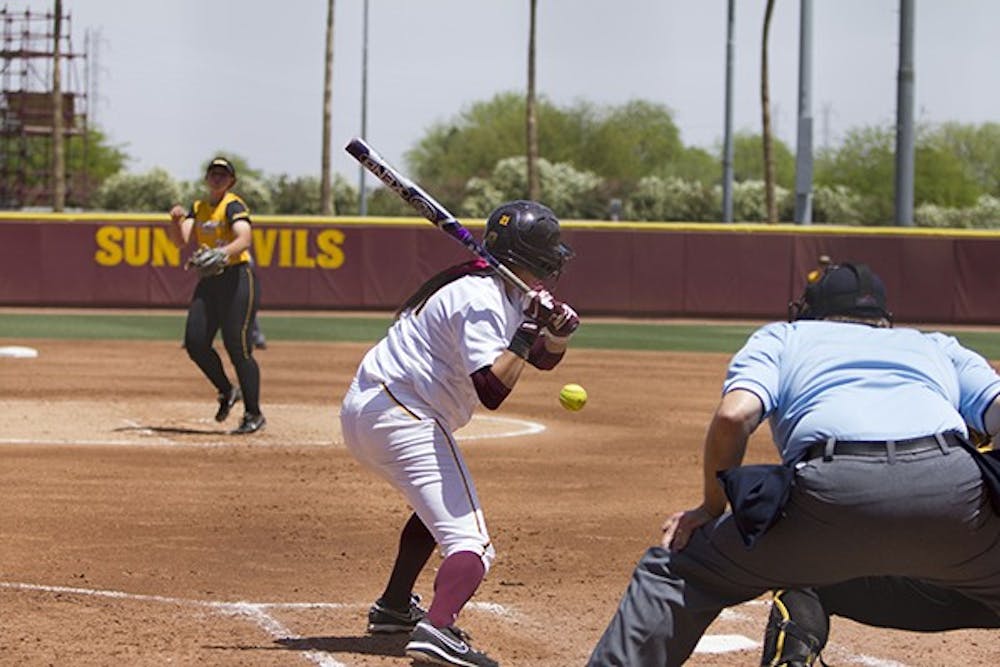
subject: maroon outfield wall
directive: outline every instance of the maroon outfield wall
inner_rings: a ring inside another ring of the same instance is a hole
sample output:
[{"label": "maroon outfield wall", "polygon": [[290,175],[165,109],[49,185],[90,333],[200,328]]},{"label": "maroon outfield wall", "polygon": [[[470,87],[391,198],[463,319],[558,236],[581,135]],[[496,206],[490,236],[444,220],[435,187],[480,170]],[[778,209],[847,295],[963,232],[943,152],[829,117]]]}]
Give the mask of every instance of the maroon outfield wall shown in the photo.
[{"label": "maroon outfield wall", "polygon": [[[629,316],[707,317],[772,319],[783,317],[788,300],[801,291],[804,274],[814,267],[819,253],[869,263],[884,278],[897,320],[911,322],[1000,324],[1000,272],[994,267],[1000,254],[1000,234],[990,232],[752,225],[579,223],[567,222],[565,236],[578,255],[568,266],[556,292],[584,313]],[[51,215],[2,213],[0,217],[0,306],[184,307],[196,280],[181,268],[188,251],[182,253],[167,240],[163,216],[102,214]],[[466,250],[419,219],[291,218],[256,216],[254,224],[254,246],[262,288],[262,305],[269,309],[393,309],[436,269],[468,257]],[[482,226],[470,225],[478,235]]]}]

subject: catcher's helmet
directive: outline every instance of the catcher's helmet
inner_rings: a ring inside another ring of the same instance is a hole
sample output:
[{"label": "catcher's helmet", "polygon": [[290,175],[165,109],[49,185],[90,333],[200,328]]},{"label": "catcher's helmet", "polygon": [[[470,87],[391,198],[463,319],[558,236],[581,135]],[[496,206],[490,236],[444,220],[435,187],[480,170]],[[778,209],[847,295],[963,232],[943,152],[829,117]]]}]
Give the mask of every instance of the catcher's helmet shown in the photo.
[{"label": "catcher's helmet", "polygon": [[886,295],[883,282],[867,265],[858,263],[829,264],[818,279],[808,283],[800,299],[789,304],[789,321],[821,319],[832,316],[840,316],[866,318],[884,318],[891,321],[892,315],[886,308]]},{"label": "catcher's helmet", "polygon": [[541,281],[558,276],[565,262],[573,256],[572,250],[560,240],[559,222],[554,213],[547,207],[534,201],[516,200],[499,205],[487,219],[484,244],[488,251],[502,263],[526,268]]}]

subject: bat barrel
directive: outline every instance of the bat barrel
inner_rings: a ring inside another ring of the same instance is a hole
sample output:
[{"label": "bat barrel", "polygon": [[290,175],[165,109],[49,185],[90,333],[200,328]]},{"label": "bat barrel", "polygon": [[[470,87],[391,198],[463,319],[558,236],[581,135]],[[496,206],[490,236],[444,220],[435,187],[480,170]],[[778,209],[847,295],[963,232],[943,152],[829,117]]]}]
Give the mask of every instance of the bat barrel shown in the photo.
[{"label": "bat barrel", "polygon": [[443,231],[478,256],[484,259],[506,280],[524,292],[531,290],[529,286],[488,252],[452,214],[421,188],[401,174],[377,153],[361,138],[353,138],[344,148],[351,155],[366,169],[373,174],[404,201]]}]

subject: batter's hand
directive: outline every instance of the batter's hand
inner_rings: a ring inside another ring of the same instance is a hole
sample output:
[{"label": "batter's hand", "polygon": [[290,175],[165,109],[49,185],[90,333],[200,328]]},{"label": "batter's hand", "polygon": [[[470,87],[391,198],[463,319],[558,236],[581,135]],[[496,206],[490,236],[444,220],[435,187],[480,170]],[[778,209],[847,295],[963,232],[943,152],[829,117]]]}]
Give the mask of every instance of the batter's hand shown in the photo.
[{"label": "batter's hand", "polygon": [[703,505],[694,509],[676,513],[669,517],[662,526],[663,534],[661,544],[665,549],[677,551],[683,550],[687,545],[693,532],[702,526],[717,518],[707,511]]},{"label": "batter's hand", "polygon": [[580,325],[580,319],[575,310],[566,303],[555,301],[555,308],[552,316],[546,328],[550,339],[557,341],[567,341]]},{"label": "batter's hand", "polygon": [[546,290],[542,288],[537,288],[529,291],[523,296],[523,312],[526,317],[544,327],[550,323],[553,318],[557,303],[551,294]]}]

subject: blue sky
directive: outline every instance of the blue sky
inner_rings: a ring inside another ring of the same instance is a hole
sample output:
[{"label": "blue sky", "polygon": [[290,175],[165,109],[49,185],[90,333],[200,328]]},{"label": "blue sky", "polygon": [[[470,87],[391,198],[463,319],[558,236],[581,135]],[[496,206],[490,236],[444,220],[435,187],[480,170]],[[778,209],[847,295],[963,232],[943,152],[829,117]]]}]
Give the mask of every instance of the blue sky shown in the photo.
[{"label": "blue sky", "polygon": [[[325,3],[320,0],[172,0],[165,2],[106,0],[63,0],[70,13],[74,48],[82,49],[86,30],[99,39],[97,93],[91,110],[99,125],[135,158],[128,168],[135,173],[161,166],[177,178],[197,178],[199,165],[218,148],[237,153],[268,174],[320,174]],[[582,100],[616,106],[637,97],[672,108],[684,142],[712,148],[722,140],[724,101],[726,0],[538,0],[537,92],[560,106]],[[402,167],[404,155],[434,123],[448,121],[471,103],[526,86],[528,0],[369,0],[367,140],[385,157]],[[894,122],[898,57],[899,0],[814,0],[813,108],[816,146],[838,141],[850,127]],[[916,102],[918,122],[1000,122],[998,83],[1000,3],[993,0],[916,1]],[[363,0],[336,0],[333,99],[333,168],[356,183],[358,166],[341,148],[361,130]],[[771,35],[771,92],[776,133],[794,149],[798,79],[799,1],[777,0]],[[764,0],[736,0],[734,126],[759,133],[759,69]],[[8,9],[51,9],[51,1],[15,2]]]}]

